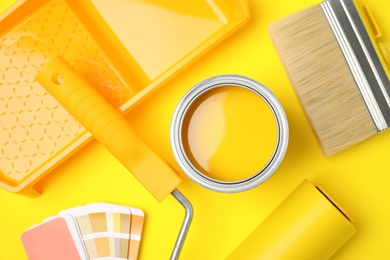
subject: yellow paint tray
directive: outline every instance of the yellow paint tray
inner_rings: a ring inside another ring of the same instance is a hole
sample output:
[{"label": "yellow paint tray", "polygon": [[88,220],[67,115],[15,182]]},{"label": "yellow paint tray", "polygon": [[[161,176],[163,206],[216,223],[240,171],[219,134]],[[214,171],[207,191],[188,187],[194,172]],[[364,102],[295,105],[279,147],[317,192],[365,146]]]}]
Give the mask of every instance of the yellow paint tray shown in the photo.
[{"label": "yellow paint tray", "polygon": [[246,0],[199,0],[193,1],[171,0],[26,0],[17,2],[0,15],[0,187],[9,191],[36,194],[33,188],[34,184],[56,166],[91,139],[91,135],[76,121],[34,79],[39,70],[54,57],[60,55],[93,85],[114,106],[125,113],[183,68],[247,21],[249,17],[248,8]]}]

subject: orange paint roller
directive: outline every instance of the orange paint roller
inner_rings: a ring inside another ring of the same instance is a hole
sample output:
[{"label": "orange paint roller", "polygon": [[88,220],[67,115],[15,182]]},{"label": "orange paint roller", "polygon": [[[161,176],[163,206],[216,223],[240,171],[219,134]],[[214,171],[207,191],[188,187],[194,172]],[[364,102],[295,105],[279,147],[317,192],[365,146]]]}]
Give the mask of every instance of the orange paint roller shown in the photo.
[{"label": "orange paint roller", "polygon": [[43,68],[37,75],[36,80],[52,94],[57,100],[64,107],[101,143],[139,180],[158,201],[162,201],[167,195],[171,194],[186,208],[186,215],[172,254],[171,259],[175,259],[178,257],[192,218],[192,208],[190,202],[175,188],[181,181],[178,175],[169,164],[156,154],[154,150],[134,131],[128,121],[126,121],[118,111],[113,108],[111,104],[102,97],[84,78],[80,77],[74,69],[61,57],[56,57]]}]

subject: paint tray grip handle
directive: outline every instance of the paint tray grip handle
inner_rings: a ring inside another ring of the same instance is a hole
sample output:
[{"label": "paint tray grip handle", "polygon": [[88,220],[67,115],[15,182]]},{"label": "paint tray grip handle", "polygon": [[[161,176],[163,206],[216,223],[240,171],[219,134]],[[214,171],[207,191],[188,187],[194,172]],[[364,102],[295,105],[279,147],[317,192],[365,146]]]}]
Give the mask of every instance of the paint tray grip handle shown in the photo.
[{"label": "paint tray grip handle", "polygon": [[61,57],[56,57],[46,65],[38,74],[36,79],[64,107],[102,144],[141,182],[158,201],[162,200],[173,191],[180,182],[180,178],[172,168],[163,160],[153,150],[132,128],[128,121],[107,101],[83,78]]}]

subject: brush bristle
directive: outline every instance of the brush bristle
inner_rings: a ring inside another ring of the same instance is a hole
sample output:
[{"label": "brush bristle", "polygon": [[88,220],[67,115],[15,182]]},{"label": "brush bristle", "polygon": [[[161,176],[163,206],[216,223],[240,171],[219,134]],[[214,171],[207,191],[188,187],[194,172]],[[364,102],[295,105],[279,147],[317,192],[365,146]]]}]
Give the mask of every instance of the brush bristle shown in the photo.
[{"label": "brush bristle", "polygon": [[315,134],[324,154],[328,156],[358,143],[377,133],[377,130],[339,46],[336,39],[320,6],[317,5],[290,16],[271,25],[269,31],[277,51],[283,63],[299,101]]}]

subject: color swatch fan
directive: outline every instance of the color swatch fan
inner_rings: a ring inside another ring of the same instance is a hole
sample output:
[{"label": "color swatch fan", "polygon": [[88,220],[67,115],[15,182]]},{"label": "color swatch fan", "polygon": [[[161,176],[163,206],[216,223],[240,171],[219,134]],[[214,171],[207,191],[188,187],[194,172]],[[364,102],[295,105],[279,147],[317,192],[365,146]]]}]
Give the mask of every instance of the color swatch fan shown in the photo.
[{"label": "color swatch fan", "polygon": [[62,211],[58,216],[47,218],[44,222],[32,227],[22,234],[22,242],[29,260],[50,260],[55,259],[59,260],[88,259],[137,259],[138,255],[143,225],[144,219],[144,213],[139,209],[111,204],[105,203],[95,203],[84,206],[77,207]]}]

